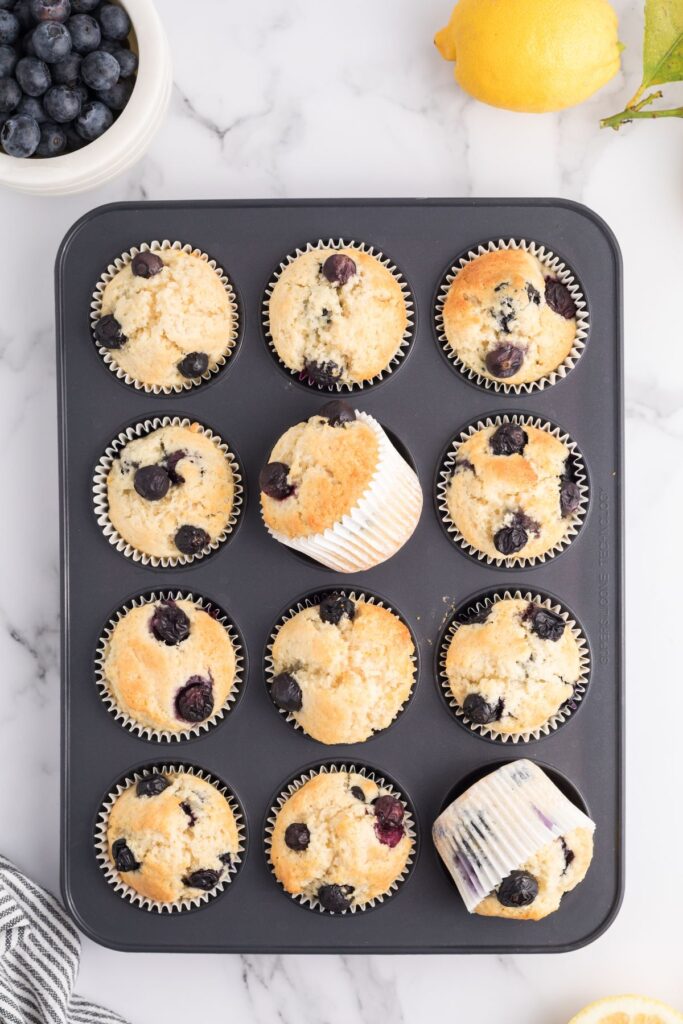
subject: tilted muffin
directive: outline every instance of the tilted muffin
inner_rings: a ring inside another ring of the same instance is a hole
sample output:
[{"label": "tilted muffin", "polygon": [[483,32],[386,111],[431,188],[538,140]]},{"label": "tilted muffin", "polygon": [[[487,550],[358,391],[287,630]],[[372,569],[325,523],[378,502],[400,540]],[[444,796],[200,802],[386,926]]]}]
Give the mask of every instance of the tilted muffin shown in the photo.
[{"label": "tilted muffin", "polygon": [[331,568],[346,572],[370,568],[392,556],[406,543],[417,525],[422,505],[422,493],[416,474],[396,450],[379,423],[366,413],[358,413],[344,401],[332,401],[323,406],[317,415],[288,429],[277,442],[259,478],[263,519],[269,531],[277,540],[306,554]]},{"label": "tilted muffin", "polygon": [[230,521],[235,495],[235,484],[232,468],[225,454],[197,422],[186,425],[167,425],[126,443],[112,463],[107,479],[108,513],[110,522],[124,540],[139,551],[150,556],[173,558],[199,555],[224,533]]},{"label": "tilted muffin", "polygon": [[444,332],[449,346],[466,366],[485,378],[514,385],[537,381],[557,369],[570,353],[577,336],[576,306],[568,287],[531,253],[520,249],[503,249],[484,253],[467,262],[457,273],[448,291],[443,310]]},{"label": "tilted muffin", "polygon": [[468,911],[482,915],[527,920],[540,920],[559,908],[563,895],[576,887],[585,877],[593,856],[594,822],[573,804],[538,766],[529,760],[517,760],[498,768],[471,786],[442,812],[434,823],[432,832],[435,845],[455,883]]},{"label": "tilted muffin", "polygon": [[316,248],[299,255],[285,267],[274,286],[268,302],[269,331],[277,354],[286,366],[311,383],[325,386],[367,382],[385,369],[399,350],[408,324],[406,305],[401,286],[391,272],[374,255],[352,248]]},{"label": "tilted muffin", "polygon": [[164,904],[190,900],[215,889],[228,875],[240,848],[239,832],[234,813],[226,797],[211,783],[190,773],[181,772],[149,774],[129,786],[116,797],[108,815],[106,834],[109,855],[120,879],[142,896]]},{"label": "tilted muffin", "polygon": [[115,364],[136,381],[149,386],[171,387],[185,384],[216,368],[232,348],[235,336],[237,311],[232,298],[218,274],[200,254],[179,249],[168,248],[151,251],[141,251],[115,273],[102,291],[100,316],[93,328],[97,342],[109,351]]},{"label": "tilted muffin", "polygon": [[414,683],[414,647],[408,627],[391,611],[367,601],[352,599],[337,592],[324,597],[319,605],[305,608],[286,621],[279,630],[272,648],[273,677],[270,684],[271,696],[276,705],[291,714],[293,718],[311,737],[325,744],[362,742],[391,723],[409,697]]},{"label": "tilted muffin", "polygon": [[467,543],[492,559],[506,558],[512,561],[521,561],[548,553],[565,539],[581,503],[581,491],[573,476],[573,462],[567,444],[542,427],[510,423],[480,428],[459,446],[452,475],[446,489],[446,502],[449,516]]},{"label": "tilted muffin", "polygon": [[342,771],[316,774],[288,797],[277,813],[273,829],[270,856],[274,873],[287,892],[336,914],[352,908],[361,908],[369,902],[388,893],[405,872],[413,849],[413,840],[407,833],[404,822],[405,808],[400,800],[363,775]]},{"label": "tilted muffin", "polygon": [[224,705],[236,682],[236,655],[231,638],[225,627],[208,611],[189,600],[165,598],[153,604],[147,603],[129,609],[116,624],[105,642],[101,666],[102,681],[115,705],[137,724],[159,732],[182,733],[211,718]]},{"label": "tilted muffin", "polygon": [[446,658],[446,674],[451,693],[470,721],[488,728],[493,734],[525,735],[545,725],[573,695],[581,674],[581,658],[577,640],[562,618],[546,608],[519,598],[506,598],[497,601],[456,629],[448,648]]}]

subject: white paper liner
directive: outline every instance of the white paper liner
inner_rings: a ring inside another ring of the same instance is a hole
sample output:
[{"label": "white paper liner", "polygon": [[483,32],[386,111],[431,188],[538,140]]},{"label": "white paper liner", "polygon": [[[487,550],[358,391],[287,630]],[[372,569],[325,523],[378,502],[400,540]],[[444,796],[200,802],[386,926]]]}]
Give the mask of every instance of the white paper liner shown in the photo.
[{"label": "white paper liner", "polygon": [[[188,244],[166,239],[142,243],[124,252],[109,265],[99,279],[92,296],[91,303],[90,319],[94,342],[100,355],[110,371],[126,384],[148,394],[159,395],[178,394],[198,386],[203,381],[209,380],[223,368],[237,347],[241,326],[241,320],[238,299],[230,279],[216,262],[204,252]],[[189,379],[174,385],[153,385],[139,381],[121,368],[116,359],[116,350],[106,348],[98,342],[94,335],[94,326],[101,316],[103,292],[112,278],[140,252],[151,251],[163,251],[170,249],[182,251],[200,258],[216,273],[224,287],[231,303],[232,313],[230,335],[226,350],[213,367],[208,368],[201,377]]]},{"label": "white paper liner", "polygon": [[[413,295],[404,277],[391,260],[373,246],[353,241],[347,241],[340,239],[319,240],[314,243],[308,243],[304,249],[297,248],[293,253],[287,255],[273,274],[265,290],[262,306],[262,317],[264,334],[271,353],[279,365],[292,377],[309,388],[329,393],[357,392],[379,383],[393,373],[404,359],[414,339],[415,331],[415,308]],[[319,249],[341,249],[344,248],[354,249],[373,257],[389,271],[400,286],[406,309],[407,323],[399,348],[385,368],[369,380],[358,382],[337,382],[331,385],[317,384],[310,384],[301,377],[302,371],[292,369],[284,363],[277,351],[270,331],[269,304],[273,290],[283,271],[301,255]]]},{"label": "white paper liner", "polygon": [[[501,393],[518,395],[544,389],[555,384],[562,379],[574,368],[585,348],[590,328],[588,307],[585,298],[573,273],[551,250],[532,241],[509,239],[499,239],[470,250],[451,267],[444,277],[437,294],[434,313],[437,338],[446,357],[453,366],[471,382],[481,387]],[[509,384],[502,380],[493,380],[479,373],[462,361],[451,346],[446,336],[443,317],[444,305],[453,280],[465,265],[485,253],[509,249],[524,250],[537,258],[551,277],[555,277],[567,286],[576,307],[576,334],[571,350],[560,365],[548,374],[534,381],[518,384]]]},{"label": "white paper liner", "polygon": [[476,783],[446,808],[434,822],[432,832],[434,843],[470,913],[514,870],[518,869],[547,844],[580,826],[594,832],[595,825],[590,818],[575,806],[533,761],[518,760],[499,768]]},{"label": "white paper liner", "polygon": [[[269,693],[275,673],[272,652],[275,641],[284,624],[305,609],[317,606],[322,598],[329,594],[340,594],[354,601],[377,605],[394,614],[409,630],[414,649],[411,659],[413,664],[413,683],[410,693],[389,724],[382,729],[371,734],[368,740],[387,731],[406,710],[414,696],[417,682],[418,664],[418,646],[411,627],[403,615],[376,595],[343,587],[321,588],[301,599],[279,618],[269,637],[265,657],[265,677]],[[299,723],[293,714],[275,705],[280,715],[296,730],[314,739]]]},{"label": "white paper liner", "polygon": [[423,500],[422,491],[416,474],[393,445],[378,422],[367,413],[357,412],[356,417],[371,428],[378,441],[378,461],[376,470],[366,491],[352,510],[333,526],[321,533],[301,538],[290,538],[266,526],[271,536],[281,543],[310,557],[329,568],[345,573],[360,571],[372,568],[394,555],[411,537],[419,520]]},{"label": "white paper liner", "polygon": [[[330,917],[340,917],[366,911],[384,903],[406,882],[412,870],[417,852],[418,839],[416,827],[409,800],[376,770],[363,766],[329,763],[309,770],[293,780],[283,789],[270,809],[267,817],[264,840],[269,868],[281,890],[294,901],[309,909]],[[357,774],[373,782],[387,794],[399,800],[404,808],[403,826],[405,833],[412,841],[412,847],[402,874],[392,882],[390,888],[384,893],[359,905],[353,905],[339,914],[326,910],[315,897],[288,893],[275,873],[271,858],[272,837],[276,819],[279,812],[289,798],[306,783],[319,774],[327,773]]]},{"label": "white paper liner", "polygon": [[[470,425],[451,442],[437,472],[436,491],[436,503],[444,526],[451,540],[467,554],[476,559],[501,568],[524,568],[547,562],[556,556],[570,544],[581,528],[588,509],[589,490],[587,473],[583,456],[575,442],[559,427],[541,418],[516,414],[512,415],[504,414],[482,420]],[[580,496],[579,506],[574,514],[566,519],[567,529],[562,538],[549,550],[535,556],[512,555],[493,558],[465,540],[450,515],[447,499],[448,488],[459,450],[462,444],[480,430],[493,426],[497,427],[508,422],[525,427],[535,427],[545,430],[566,446],[573,471],[573,478],[579,488]]]},{"label": "white paper liner", "polygon": [[125,445],[162,427],[175,426],[188,427],[197,421],[186,418],[164,416],[141,421],[118,434],[106,448],[96,467],[93,480],[93,502],[96,519],[105,537],[117,550],[127,557],[146,566],[169,568],[186,565],[201,559],[224,543],[234,530],[243,506],[242,472],[236,456],[222,439],[208,428],[200,424],[201,432],[219,448],[227,460],[232,471],[234,491],[232,507],[228,523],[220,535],[196,555],[158,556],[150,555],[136,548],[121,536],[110,521],[107,485],[107,478],[113,462]]},{"label": "white paper liner", "polygon": [[[118,895],[144,910],[168,914],[196,909],[217,898],[232,881],[240,866],[244,852],[246,839],[246,829],[244,815],[240,804],[234,794],[222,781],[203,769],[192,766],[173,764],[138,769],[127,776],[108,794],[99,811],[95,827],[95,845],[97,861],[107,880]],[[127,789],[142,779],[155,774],[164,774],[168,775],[189,774],[208,782],[217,788],[227,801],[234,815],[238,834],[238,846],[216,887],[211,892],[203,892],[198,896],[173,902],[161,902],[142,895],[123,881],[110,855],[107,833],[109,816],[116,799]]]},{"label": "white paper liner", "polygon": [[453,696],[446,671],[446,660],[449,648],[454,636],[464,623],[457,621],[460,612],[452,619],[443,636],[438,653],[438,680],[446,701],[460,723],[479,736],[500,743],[527,743],[548,735],[567,721],[577,709],[586,691],[590,670],[590,657],[588,645],[585,635],[565,608],[551,599],[531,592],[511,591],[507,590],[486,596],[467,605],[465,609],[475,615],[503,600],[522,600],[544,608],[561,617],[577,643],[579,654],[579,675],[571,698],[567,705],[563,705],[546,723],[536,729],[515,734],[499,733],[486,724],[482,725],[472,722]]},{"label": "white paper liner", "polygon": [[[220,722],[230,710],[240,694],[244,682],[245,648],[237,628],[224,612],[212,602],[186,591],[161,591],[139,596],[121,606],[108,622],[99,639],[95,661],[95,681],[100,695],[108,710],[122,726],[145,740],[167,742],[188,740],[208,731]],[[231,688],[223,704],[216,709],[210,717],[201,722],[178,731],[160,730],[147,726],[133,718],[119,705],[108,684],[105,674],[105,660],[107,648],[116,626],[132,609],[146,605],[153,605],[169,599],[177,602],[181,600],[192,602],[196,607],[211,612],[213,616],[224,628],[232,645],[235,656],[235,673]]]}]

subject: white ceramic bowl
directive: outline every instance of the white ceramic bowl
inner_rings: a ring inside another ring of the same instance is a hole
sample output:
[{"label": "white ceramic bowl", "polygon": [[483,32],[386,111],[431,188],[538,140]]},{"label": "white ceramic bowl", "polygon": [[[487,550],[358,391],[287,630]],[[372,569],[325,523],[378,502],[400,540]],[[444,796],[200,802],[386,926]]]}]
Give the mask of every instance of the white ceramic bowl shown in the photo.
[{"label": "white ceramic bowl", "polygon": [[165,32],[153,0],[119,0],[131,18],[139,56],[139,65],[136,81],[130,100],[113,125],[98,139],[75,152],[52,158],[36,159],[17,159],[0,152],[0,184],[31,194],[52,195],[75,193],[99,186],[133,165],[147,149],[166,112],[171,93],[172,75],[170,52]]}]

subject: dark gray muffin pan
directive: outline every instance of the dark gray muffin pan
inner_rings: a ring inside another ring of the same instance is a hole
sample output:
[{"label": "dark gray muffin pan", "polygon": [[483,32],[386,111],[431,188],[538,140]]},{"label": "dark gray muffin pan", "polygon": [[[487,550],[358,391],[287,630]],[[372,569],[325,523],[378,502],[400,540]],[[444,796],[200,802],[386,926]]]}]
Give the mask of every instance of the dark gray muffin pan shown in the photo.
[{"label": "dark gray muffin pan", "polygon": [[[404,200],[124,203],[95,209],[75,224],[62,242],[56,265],[58,380],[62,522],[62,892],[78,926],[97,942],[122,950],[242,952],[544,952],[577,949],[606,930],[618,911],[623,887],[622,312],[620,253],[611,231],[592,211],[564,200]],[[260,318],[264,288],[283,256],[306,242],[339,237],[375,245],[401,269],[416,300],[415,340],[398,368],[381,383],[350,395],[351,404],[374,415],[400,441],[416,464],[424,493],[423,517],[411,541],[387,563],[352,577],[334,574],[270,539],[259,517],[258,473],[276,439],[288,426],[313,414],[331,396],[295,381],[272,357]],[[595,856],[587,877],[554,914],[538,924],[469,916],[430,841],[431,823],[460,784],[517,757],[531,757],[551,772],[597,821]],[[284,609],[306,593],[335,586],[379,594],[406,617],[418,641],[420,670],[414,697],[392,726],[364,744],[326,748],[291,727],[271,702],[263,678],[263,658],[270,631]],[[564,427],[584,454],[590,486],[590,507],[581,532],[558,557],[525,570],[490,567],[464,555],[447,537],[438,519],[433,492],[437,467],[447,442],[469,422],[505,412],[538,416]],[[474,385],[451,367],[438,344],[433,303],[445,270],[466,249],[500,238],[543,242],[575,272],[589,305],[591,325],[586,351],[565,379],[538,393],[506,396]],[[487,741],[460,726],[442,696],[436,678],[436,649],[448,619],[475,595],[498,589],[529,591],[553,597],[577,616],[589,642],[593,671],[585,697],[572,717],[557,732],[525,745]],[[371,911],[335,916],[312,912],[285,895],[268,870],[263,843],[265,821],[272,801],[291,778],[324,761],[369,766],[393,781],[414,806],[421,842],[413,871],[395,895]],[[103,536],[93,513],[91,475],[109,440],[133,422],[163,415],[189,416],[207,425],[238,451],[246,478],[246,504],[235,537],[209,557],[177,569],[146,568],[119,554]],[[97,353],[88,322],[92,291],[103,269],[120,253],[141,242],[167,239],[191,243],[215,258],[230,277],[241,301],[241,346],[215,378],[178,396],[150,396],[117,380]],[[100,631],[117,608],[140,593],[184,589],[214,602],[240,625],[250,666],[239,702],[216,727],[184,743],[147,742],[118,725],[97,693],[94,658]],[[166,763],[197,765],[226,782],[246,811],[248,846],[241,869],[224,893],[197,911],[160,915],[133,907],[108,885],[94,855],[93,834],[99,805],[118,780],[137,767]]]}]

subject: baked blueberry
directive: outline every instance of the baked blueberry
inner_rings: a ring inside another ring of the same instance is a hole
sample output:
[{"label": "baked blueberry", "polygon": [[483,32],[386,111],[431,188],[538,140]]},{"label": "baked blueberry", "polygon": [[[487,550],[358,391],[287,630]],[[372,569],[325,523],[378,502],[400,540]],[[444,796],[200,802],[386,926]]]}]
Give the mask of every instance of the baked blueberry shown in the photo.
[{"label": "baked blueberry", "polygon": [[356,265],[353,259],[346,254],[338,253],[334,253],[327,258],[322,266],[322,273],[329,282],[344,286],[356,273]]},{"label": "baked blueberry", "polygon": [[293,712],[301,710],[302,706],[302,691],[296,679],[291,673],[285,672],[281,672],[273,678],[271,686],[271,696],[274,703],[280,708],[289,712]]},{"label": "baked blueberry", "polygon": [[489,445],[494,455],[498,455],[507,456],[515,454],[522,454],[528,441],[528,436],[522,427],[514,423],[510,422],[501,424],[490,438]]},{"label": "baked blueberry", "polygon": [[566,319],[571,319],[576,316],[576,306],[569,290],[566,285],[559,280],[554,278],[547,278],[545,285],[545,296],[548,306],[555,312]]},{"label": "baked blueberry", "polygon": [[75,123],[76,129],[80,136],[87,142],[93,141],[101,136],[113,124],[113,113],[101,100],[94,100],[84,104],[80,113],[77,117]]},{"label": "baked blueberry", "polygon": [[100,5],[97,16],[103,36],[115,40],[124,40],[129,34],[131,30],[131,24],[130,19],[123,8],[111,3],[105,2]]},{"label": "baked blueberry", "polygon": [[136,253],[131,262],[131,270],[134,276],[145,278],[149,278],[154,276],[161,272],[164,268],[164,264],[161,258],[157,254],[150,251],[144,251]]},{"label": "baked blueberry", "polygon": [[175,534],[174,541],[175,545],[182,554],[189,555],[195,555],[201,552],[210,542],[210,536],[204,529],[191,525],[182,525]]},{"label": "baked blueberry", "polygon": [[168,788],[171,784],[168,778],[162,774],[155,774],[139,779],[136,785],[136,793],[138,797],[151,797],[158,796]]},{"label": "baked blueberry", "polygon": [[103,347],[111,349],[118,349],[127,341],[120,324],[113,315],[109,314],[100,318],[95,324],[93,329],[95,338]]},{"label": "baked blueberry", "polygon": [[14,47],[7,44],[0,44],[0,78],[6,78],[12,75],[17,64],[18,59],[18,55]]},{"label": "baked blueberry", "polygon": [[496,895],[499,902],[506,907],[521,908],[531,905],[538,895],[538,880],[528,872],[520,870],[515,870],[510,873],[501,883]]},{"label": "baked blueberry", "polygon": [[193,676],[187,682],[177,693],[175,701],[175,708],[178,718],[189,723],[195,723],[202,722],[212,714],[214,705],[212,680],[203,678],[199,676]]},{"label": "baked blueberry", "polygon": [[487,724],[498,719],[500,716],[497,712],[497,706],[490,704],[480,693],[469,693],[465,698],[463,704],[463,710],[467,717],[474,723],[480,725]]},{"label": "baked blueberry", "polygon": [[565,863],[565,868],[563,873],[565,873],[575,858],[575,852],[569,848],[563,836],[559,838],[562,846]]},{"label": "baked blueberry", "polygon": [[486,368],[492,376],[503,379],[513,376],[519,371],[524,360],[524,351],[519,347],[508,342],[497,346],[486,354],[485,360]]},{"label": "baked blueberry", "polygon": [[69,0],[29,0],[29,10],[34,20],[38,22],[45,21],[53,21],[64,22],[69,16],[71,12],[71,5]]},{"label": "baked blueberry", "polygon": [[380,823],[388,825],[398,825],[402,823],[405,811],[404,807],[400,800],[388,794],[384,794],[375,799],[374,804],[374,813]]},{"label": "baked blueberry", "polygon": [[176,646],[186,640],[190,633],[190,620],[183,610],[171,599],[166,599],[156,605],[150,623],[150,629],[156,639],[169,646]]},{"label": "baked blueberry", "polygon": [[118,81],[120,74],[120,66],[114,56],[102,50],[97,50],[89,53],[83,58],[81,66],[81,76],[86,86],[96,91],[109,89]]},{"label": "baked blueberry", "polygon": [[355,604],[353,601],[342,594],[335,593],[327,595],[323,598],[319,606],[319,613],[321,621],[334,625],[338,625],[345,614],[352,621],[355,616]]},{"label": "baked blueberry", "polygon": [[222,872],[211,869],[199,869],[182,878],[183,882],[186,886],[204,891],[211,891],[219,882]]},{"label": "baked blueberry", "polygon": [[323,386],[331,386],[335,384],[341,376],[341,368],[333,361],[318,362],[314,360],[306,360],[304,363],[304,369],[301,376],[311,384]]},{"label": "baked blueberry", "polygon": [[328,884],[320,887],[317,894],[318,899],[322,907],[326,910],[333,913],[341,913],[348,909],[351,905],[351,896],[354,891],[354,887],[349,885]]},{"label": "baked blueberry", "polygon": [[5,121],[0,132],[0,143],[7,155],[19,158],[25,158],[30,156],[36,151],[40,141],[40,127],[34,119],[26,115],[15,115]]},{"label": "baked blueberry", "polygon": [[494,546],[502,555],[507,556],[517,553],[528,543],[528,532],[521,526],[513,524],[499,529],[494,536]]},{"label": "baked blueberry", "polygon": [[43,95],[53,82],[48,65],[37,57],[26,56],[22,58],[18,63],[15,70],[15,77],[23,92],[29,97],[37,97]]},{"label": "baked blueberry", "polygon": [[184,357],[177,365],[181,375],[189,379],[200,377],[207,371],[209,360],[208,354],[201,352],[191,352]]},{"label": "baked blueberry", "polygon": [[233,862],[233,855],[229,852],[225,852],[227,853],[220,854],[218,859],[225,865],[228,867],[231,867]]},{"label": "baked blueberry", "polygon": [[363,789],[359,786],[352,786],[350,790],[352,796],[356,799],[364,803],[366,798]]},{"label": "baked blueberry", "polygon": [[53,86],[45,93],[43,103],[47,114],[50,119],[61,124],[72,121],[80,114],[82,103],[81,96],[76,87],[61,85]]},{"label": "baked blueberry", "polygon": [[308,848],[310,841],[310,832],[307,826],[303,823],[292,823],[286,828],[285,835],[285,843],[288,848],[294,851],[301,852]]},{"label": "baked blueberry", "polygon": [[581,500],[581,493],[578,484],[574,481],[566,477],[562,479],[560,486],[560,504],[561,514],[563,518],[567,518],[575,513],[579,507]]},{"label": "baked blueberry", "polygon": [[62,60],[52,65],[50,70],[53,82],[59,84],[73,86],[79,81],[82,58],[80,54],[73,51]]},{"label": "baked blueberry", "polygon": [[67,137],[63,127],[52,122],[47,121],[40,125],[40,141],[36,151],[39,156],[44,157],[51,157],[59,155],[65,151],[67,143]]},{"label": "baked blueberry", "polygon": [[540,292],[529,282],[527,282],[526,287],[527,294],[530,301],[531,302],[536,305],[540,305],[541,297]]},{"label": "baked blueberry", "polygon": [[156,501],[164,498],[170,487],[171,483],[168,473],[163,466],[153,465],[138,468],[135,473],[134,480],[135,491],[144,499],[150,501]]},{"label": "baked blueberry", "polygon": [[71,16],[67,21],[66,26],[71,36],[73,49],[82,55],[98,49],[101,41],[101,34],[100,27],[96,20],[88,14],[80,13]]},{"label": "baked blueberry", "polygon": [[36,56],[48,64],[53,64],[64,59],[71,52],[72,40],[69,31],[61,22],[51,21],[46,21],[38,24],[31,37],[32,46]]},{"label": "baked blueberry", "polygon": [[454,465],[454,473],[460,470],[472,472],[476,475],[476,471],[474,466],[471,461],[465,458],[456,458]]},{"label": "baked blueberry", "polygon": [[117,870],[121,872],[129,872],[138,870],[141,865],[135,858],[132,852],[128,846],[125,838],[119,838],[112,844],[112,855]]},{"label": "baked blueberry", "polygon": [[183,801],[179,804],[181,809],[188,819],[188,828],[194,828],[197,821],[197,817],[189,801]]},{"label": "baked blueberry", "polygon": [[560,640],[563,635],[565,627],[565,623],[562,618],[546,609],[530,603],[523,617],[531,621],[531,631],[540,637],[539,638],[556,642]]},{"label": "baked blueberry", "polygon": [[21,101],[22,95],[21,89],[17,82],[12,78],[2,78],[0,81],[0,114],[8,114],[15,110]]},{"label": "baked blueberry", "polygon": [[294,494],[295,486],[288,483],[287,479],[290,467],[286,464],[281,462],[272,462],[263,467],[259,475],[259,487],[262,492],[275,500],[282,501]]},{"label": "baked blueberry", "polygon": [[321,407],[318,414],[322,417],[327,419],[329,424],[334,427],[339,427],[356,420],[356,412],[350,404],[342,400],[334,400],[327,403]]}]

